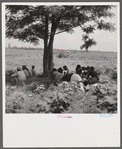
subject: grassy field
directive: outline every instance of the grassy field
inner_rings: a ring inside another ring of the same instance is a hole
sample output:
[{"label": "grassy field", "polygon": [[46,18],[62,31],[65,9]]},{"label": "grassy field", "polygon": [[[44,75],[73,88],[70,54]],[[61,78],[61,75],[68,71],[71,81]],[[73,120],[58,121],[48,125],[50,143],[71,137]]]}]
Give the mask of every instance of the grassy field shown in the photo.
[{"label": "grassy field", "polygon": [[[96,70],[100,71],[102,78],[102,82],[100,82],[99,89],[98,88],[91,86],[91,87],[87,95],[81,94],[78,89],[71,84],[66,85],[64,90],[64,85],[58,86],[54,86],[49,78],[37,77],[30,78],[26,80],[25,85],[18,88],[9,82],[6,82],[6,100],[5,104],[6,108],[6,113],[117,113],[117,83],[116,79],[117,78],[113,79],[113,72],[117,70],[117,53],[113,52],[88,52],[74,51],[54,50],[54,66],[57,68],[64,66],[62,65],[67,65],[70,71],[75,71],[76,64],[80,64],[82,66],[94,66]],[[30,67],[34,64],[39,72],[43,72],[43,50],[36,50],[10,49],[6,49],[5,54],[5,66],[6,71],[11,70],[15,70],[18,66],[27,65],[28,68],[32,68]],[[40,90],[36,92],[34,92],[38,85],[44,85],[44,90]],[[110,83],[103,83],[107,80]],[[85,101],[83,100],[85,96]]]},{"label": "grassy field", "polygon": [[[79,64],[82,66],[88,66],[86,65],[93,66],[102,68],[105,67],[116,68],[117,60],[117,53],[113,52],[90,52],[72,51],[73,50],[67,51],[55,50],[54,53],[54,63],[56,68],[61,67],[59,66],[67,65],[70,70],[74,70],[77,64]],[[35,65],[38,70],[42,71],[43,63],[43,50],[22,50],[10,49],[6,49],[5,54],[5,62],[6,70],[12,69],[16,69],[19,66],[26,65],[29,67],[31,67],[33,65]],[[66,58],[58,58],[59,53],[64,53],[64,55],[68,55],[68,57]]]}]

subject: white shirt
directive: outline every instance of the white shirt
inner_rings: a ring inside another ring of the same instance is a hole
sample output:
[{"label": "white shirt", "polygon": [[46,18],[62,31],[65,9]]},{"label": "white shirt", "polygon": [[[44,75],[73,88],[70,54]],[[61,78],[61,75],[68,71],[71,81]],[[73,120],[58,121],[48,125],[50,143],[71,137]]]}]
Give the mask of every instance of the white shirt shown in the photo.
[{"label": "white shirt", "polygon": [[73,74],[71,77],[70,83],[71,82],[77,82],[77,83],[83,80],[81,78],[78,74]]},{"label": "white shirt", "polygon": [[19,71],[17,72],[19,81],[25,81],[26,79],[26,77],[23,71]]},{"label": "white shirt", "polygon": [[14,73],[11,77],[17,77],[19,81],[25,81],[26,79],[25,73],[22,71],[18,71]]},{"label": "white shirt", "polygon": [[84,86],[82,82],[79,81],[82,81],[81,77],[77,74],[73,74],[71,77],[71,78],[70,82],[74,82],[78,83],[79,88],[84,92]]}]

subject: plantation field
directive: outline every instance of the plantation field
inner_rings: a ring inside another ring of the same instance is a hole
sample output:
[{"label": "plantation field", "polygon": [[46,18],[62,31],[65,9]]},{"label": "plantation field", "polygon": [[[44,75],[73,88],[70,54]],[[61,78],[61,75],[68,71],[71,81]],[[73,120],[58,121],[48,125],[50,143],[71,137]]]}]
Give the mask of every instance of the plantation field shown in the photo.
[{"label": "plantation field", "polygon": [[[86,65],[93,66],[102,68],[105,67],[116,68],[117,60],[117,53],[113,52],[90,52],[72,51],[73,50],[68,51],[58,50],[54,50],[54,64],[56,68],[60,67],[64,65],[67,65],[69,69],[73,71],[78,63],[79,64],[82,66],[88,66]],[[29,67],[31,67],[33,65],[35,65],[38,70],[42,71],[43,65],[43,50],[21,50],[11,49],[7,49],[5,52],[5,62],[6,70],[12,69],[16,69],[19,66],[26,65]],[[62,53],[68,57],[64,58],[65,57],[58,58],[59,54],[63,54]]]},{"label": "plantation field", "polygon": [[[77,88],[76,84],[62,82],[57,86],[54,85],[52,80],[48,78],[41,77],[41,76],[29,78],[25,81],[25,86],[19,86],[17,89],[16,85],[12,84],[11,79],[6,80],[6,94],[5,107],[6,113],[65,113],[117,113],[117,53],[113,52],[84,52],[72,50],[68,51],[60,50],[54,50],[54,67],[57,68],[64,66],[62,65],[67,65],[70,71],[75,71],[76,64],[80,64],[82,66],[94,66],[96,71],[100,74],[100,79],[97,85],[91,85],[89,91],[85,93],[83,93]],[[32,65],[35,65],[37,70],[41,73],[43,72],[43,50],[26,50],[10,49],[6,49],[5,54],[5,68],[7,73],[10,70],[15,70],[18,66],[27,65],[28,68],[31,68]]]}]

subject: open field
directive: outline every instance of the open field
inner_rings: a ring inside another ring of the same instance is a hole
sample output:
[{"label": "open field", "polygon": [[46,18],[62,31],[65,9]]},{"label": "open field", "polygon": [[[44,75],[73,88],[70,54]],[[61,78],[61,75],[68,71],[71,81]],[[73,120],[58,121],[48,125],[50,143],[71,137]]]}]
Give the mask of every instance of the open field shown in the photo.
[{"label": "open field", "polygon": [[[54,52],[54,63],[56,68],[60,67],[61,66],[66,65],[68,66],[70,70],[74,70],[77,64],[81,64],[81,66],[85,66],[89,65],[97,67],[105,67],[116,68],[117,60],[117,53],[113,52],[89,52],[73,51],[64,51],[59,50],[55,51]],[[31,68],[32,64],[36,66],[38,70],[42,70],[43,62],[43,50],[21,50],[11,49],[7,49],[5,53],[5,60],[6,70],[11,69],[16,69],[16,67],[24,65],[24,64]],[[64,55],[68,55],[68,57],[66,58],[58,58],[59,53],[64,53]]]},{"label": "open field", "polygon": [[[100,73],[100,81],[98,87],[92,85],[88,93],[87,91],[87,96],[83,94],[78,90],[76,86],[69,83],[64,85],[65,84],[60,84],[60,86],[54,86],[49,78],[37,77],[30,78],[25,81],[26,86],[21,86],[17,88],[8,81],[6,81],[6,112],[9,113],[117,113],[117,79],[114,72],[117,72],[117,53],[113,52],[90,52],[72,51],[54,50],[54,66],[57,68],[64,66],[62,65],[67,65],[70,71],[75,71],[76,64],[80,64],[82,66],[94,66],[96,70]],[[28,69],[33,65],[35,65],[37,70],[41,73],[43,70],[42,65],[43,67],[43,50],[26,50],[6,49],[5,54],[5,63],[6,71],[11,70],[15,70],[18,66],[27,65]],[[34,91],[37,87],[37,85],[43,85],[42,90]],[[56,106],[58,108],[55,110]],[[59,57],[60,54],[60,59]]]}]

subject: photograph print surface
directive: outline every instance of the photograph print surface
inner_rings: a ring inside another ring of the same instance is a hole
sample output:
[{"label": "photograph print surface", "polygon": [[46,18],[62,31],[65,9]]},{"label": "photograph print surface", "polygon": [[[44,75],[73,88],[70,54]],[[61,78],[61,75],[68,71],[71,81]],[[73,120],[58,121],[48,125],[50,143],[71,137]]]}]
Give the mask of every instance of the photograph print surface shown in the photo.
[{"label": "photograph print surface", "polygon": [[120,12],[119,3],[103,3],[89,2],[53,3],[10,3],[2,3],[2,41],[3,95],[3,146],[6,147],[116,147],[120,147],[120,65],[120,22],[119,18]]},{"label": "photograph print surface", "polygon": [[5,84],[6,91],[5,108],[6,113],[82,113],[117,113],[117,51],[118,53],[117,44],[117,5],[45,5],[24,5],[24,3],[20,5],[16,4],[16,5],[10,4],[5,6]]}]

